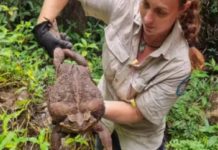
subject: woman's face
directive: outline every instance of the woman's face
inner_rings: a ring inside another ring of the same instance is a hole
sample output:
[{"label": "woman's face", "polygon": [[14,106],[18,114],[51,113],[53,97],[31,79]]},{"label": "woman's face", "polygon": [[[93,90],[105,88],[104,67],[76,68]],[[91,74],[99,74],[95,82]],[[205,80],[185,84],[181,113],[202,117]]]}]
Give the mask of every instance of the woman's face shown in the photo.
[{"label": "woman's face", "polygon": [[142,0],[141,4],[140,5],[140,11],[142,18],[144,34],[147,36],[156,36],[168,33],[178,17],[180,15],[181,11],[179,8],[179,0]]}]

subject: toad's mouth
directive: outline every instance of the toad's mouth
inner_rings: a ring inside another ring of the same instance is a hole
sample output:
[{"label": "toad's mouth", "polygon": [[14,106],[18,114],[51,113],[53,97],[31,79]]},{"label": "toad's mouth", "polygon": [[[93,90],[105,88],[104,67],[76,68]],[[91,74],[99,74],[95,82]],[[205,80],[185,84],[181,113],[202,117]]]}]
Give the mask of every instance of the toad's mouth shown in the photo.
[{"label": "toad's mouth", "polygon": [[72,114],[68,115],[64,121],[60,122],[60,125],[63,131],[65,131],[69,133],[79,133],[84,132],[90,129],[97,121],[97,119],[92,116],[90,112],[87,112],[83,113],[79,112],[75,114]]}]

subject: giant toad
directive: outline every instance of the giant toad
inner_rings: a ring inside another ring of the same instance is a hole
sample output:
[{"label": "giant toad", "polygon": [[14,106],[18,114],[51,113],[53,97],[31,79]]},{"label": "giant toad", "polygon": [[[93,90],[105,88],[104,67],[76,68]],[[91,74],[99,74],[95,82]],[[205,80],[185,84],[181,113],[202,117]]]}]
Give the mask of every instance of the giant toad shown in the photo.
[{"label": "giant toad", "polygon": [[[52,133],[52,150],[58,150],[61,145],[61,141],[62,133],[82,133],[92,129],[98,133],[101,140],[106,149],[111,149],[111,141],[109,131],[108,133],[106,129],[99,121],[103,115],[104,111],[104,106],[103,99],[100,92],[96,86],[91,79],[89,71],[85,61],[81,56],[65,49],[65,51],[57,47],[54,53],[54,64],[56,67],[56,73],[57,77],[54,85],[49,87],[47,90],[46,98],[48,103],[48,109],[53,121],[54,126]],[[66,54],[66,51],[75,57],[76,62],[83,65],[62,63],[64,58]]]}]

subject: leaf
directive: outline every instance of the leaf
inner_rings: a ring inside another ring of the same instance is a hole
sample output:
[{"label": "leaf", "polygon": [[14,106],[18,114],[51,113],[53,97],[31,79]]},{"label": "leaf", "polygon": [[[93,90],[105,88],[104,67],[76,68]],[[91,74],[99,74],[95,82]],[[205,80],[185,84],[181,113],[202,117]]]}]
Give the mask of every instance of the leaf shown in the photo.
[{"label": "leaf", "polygon": [[48,148],[49,144],[45,141],[45,135],[46,137],[45,129],[41,129],[43,130],[40,130],[40,133],[38,137],[38,144],[40,145],[40,149],[43,150],[48,150]]},{"label": "leaf", "polygon": [[0,76],[0,83],[3,83],[7,82],[7,79],[3,77]]},{"label": "leaf", "polygon": [[77,43],[73,45],[75,49],[82,48],[84,46],[80,43]]},{"label": "leaf", "polygon": [[34,81],[36,81],[34,76],[33,75],[33,70],[29,70],[28,69],[27,74],[31,80],[32,79]]},{"label": "leaf", "polygon": [[38,139],[34,137],[31,137],[27,139],[29,141],[36,144],[38,143]]},{"label": "leaf", "polygon": [[43,130],[40,130],[40,135],[39,133],[38,139],[39,143],[43,143],[45,138],[45,129],[41,129]]},{"label": "leaf", "polygon": [[195,70],[192,72],[191,79],[194,78],[204,78],[208,77],[208,76],[207,72],[202,71],[198,70]]},{"label": "leaf", "polygon": [[88,53],[86,50],[83,50],[81,54],[83,57],[86,57]]},{"label": "leaf", "polygon": [[211,63],[212,66],[215,66],[216,64],[215,60],[212,58],[210,63]]},{"label": "leaf", "polygon": [[20,100],[15,102],[15,105],[19,108],[25,108],[26,110],[27,106],[32,102],[28,99],[24,100]]},{"label": "leaf", "polygon": [[13,118],[17,118],[24,110],[25,109],[21,109],[21,110],[14,112],[13,113],[8,115],[9,114],[3,113],[5,114],[3,119],[2,130],[3,128],[3,133],[7,133],[8,131],[8,125],[9,121]]},{"label": "leaf", "polygon": [[218,143],[218,136],[211,136],[213,137],[209,137],[208,144],[208,146],[212,146]]},{"label": "leaf", "polygon": [[214,68],[214,71],[218,71],[218,66],[217,64]]},{"label": "leaf", "polygon": [[9,132],[0,144],[0,150],[4,148],[5,148],[6,144],[10,143],[11,142],[12,142],[13,137],[17,135],[13,132]]},{"label": "leaf", "polygon": [[16,118],[26,109],[23,109],[19,110],[15,112],[14,112],[8,116],[11,116],[9,117],[10,119],[15,118]]},{"label": "leaf", "polygon": [[83,47],[87,47],[87,45],[88,45],[86,40],[82,38],[81,41],[81,42],[83,45]]},{"label": "leaf", "polygon": [[85,138],[83,138],[80,134],[75,137],[75,142],[82,144],[80,145],[84,145],[88,146],[88,143]]},{"label": "leaf", "polygon": [[90,44],[89,44],[88,48],[89,46],[89,48],[98,49],[97,45],[94,43]]},{"label": "leaf", "polygon": [[0,5],[0,12],[2,10],[6,12],[10,10],[8,7],[9,6],[4,5]]},{"label": "leaf", "polygon": [[4,51],[0,51],[0,56],[8,57],[8,58],[12,56],[12,50],[7,48],[7,50],[5,47]]},{"label": "leaf", "polygon": [[90,38],[91,34],[92,33],[86,32],[85,32],[84,36],[86,39]]},{"label": "leaf", "polygon": [[201,97],[201,101],[203,106],[207,106],[208,102],[208,101],[207,97]]},{"label": "leaf", "polygon": [[70,137],[66,138],[65,142],[64,140],[65,145],[69,145],[73,143],[74,142],[74,138],[68,138]]},{"label": "leaf", "polygon": [[42,143],[44,144],[40,144],[40,150],[48,150],[49,144],[47,143]]},{"label": "leaf", "polygon": [[218,125],[213,125],[215,126],[205,126],[200,128],[200,131],[206,133],[218,133]]}]

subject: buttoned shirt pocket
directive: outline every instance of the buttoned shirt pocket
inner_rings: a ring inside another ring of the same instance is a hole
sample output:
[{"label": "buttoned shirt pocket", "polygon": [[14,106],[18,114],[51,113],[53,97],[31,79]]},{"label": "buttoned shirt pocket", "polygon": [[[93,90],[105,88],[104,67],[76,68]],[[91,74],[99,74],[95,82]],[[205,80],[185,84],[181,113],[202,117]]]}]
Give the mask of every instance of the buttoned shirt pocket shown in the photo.
[{"label": "buttoned shirt pocket", "polygon": [[129,57],[129,55],[127,51],[128,48],[124,45],[123,44],[122,40],[121,42],[121,37],[119,37],[117,33],[118,33],[118,32],[115,26],[112,25],[114,24],[109,24],[105,29],[105,38],[108,48],[108,49],[116,58],[120,63],[124,63]]},{"label": "buttoned shirt pocket", "polygon": [[116,94],[119,98],[120,99],[126,101],[130,100],[130,99],[134,97],[131,97],[133,92],[135,91],[132,91],[132,84],[131,84],[132,82],[134,71],[127,67],[125,67],[121,69],[115,76],[114,80],[112,81],[112,85],[115,90]]},{"label": "buttoned shirt pocket", "polygon": [[123,100],[127,99],[127,95],[129,91],[131,82],[131,77],[132,71],[128,64],[129,58],[128,48],[127,46],[123,44],[122,39],[117,33],[116,27],[111,24],[106,27],[105,32],[105,39],[107,44],[104,45],[103,58],[103,66],[105,78],[110,81],[114,91],[118,97],[118,98]]},{"label": "buttoned shirt pocket", "polygon": [[106,80],[107,78],[110,81],[114,80],[116,74],[120,74],[119,73],[125,65],[128,59],[129,59],[129,55],[126,49],[127,49],[122,43],[119,36],[115,33],[117,32],[115,27],[111,24],[105,28],[105,39],[106,43],[104,44],[103,59],[103,67]]}]

